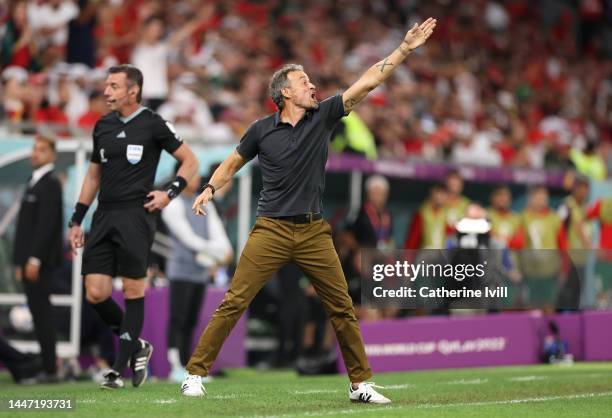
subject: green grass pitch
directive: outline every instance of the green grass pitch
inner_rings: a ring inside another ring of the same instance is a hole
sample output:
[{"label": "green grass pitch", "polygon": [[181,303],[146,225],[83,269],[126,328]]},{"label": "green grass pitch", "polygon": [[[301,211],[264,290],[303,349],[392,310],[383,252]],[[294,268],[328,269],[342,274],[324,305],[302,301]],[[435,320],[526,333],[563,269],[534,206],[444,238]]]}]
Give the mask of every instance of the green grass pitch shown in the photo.
[{"label": "green grass pitch", "polygon": [[85,382],[43,386],[18,386],[11,383],[6,374],[0,375],[0,399],[13,398],[71,398],[76,402],[73,412],[29,412],[1,411],[0,416],[23,417],[43,416],[49,418],[58,416],[115,418],[124,417],[262,417],[334,417],[338,416],[381,417],[539,417],[612,417],[612,363],[579,363],[572,366],[550,366],[546,365],[513,367],[465,369],[378,374],[374,380],[379,385],[387,387],[380,391],[394,401],[390,406],[380,406],[349,403],[347,394],[348,384],[345,376],[299,377],[291,372],[264,372],[246,369],[228,371],[227,377],[219,378],[207,385],[207,396],[203,398],[186,398],[179,395],[179,386],[162,381],[150,381],[138,389],[133,389],[128,382],[126,388],[114,391],[102,391],[95,383]]}]

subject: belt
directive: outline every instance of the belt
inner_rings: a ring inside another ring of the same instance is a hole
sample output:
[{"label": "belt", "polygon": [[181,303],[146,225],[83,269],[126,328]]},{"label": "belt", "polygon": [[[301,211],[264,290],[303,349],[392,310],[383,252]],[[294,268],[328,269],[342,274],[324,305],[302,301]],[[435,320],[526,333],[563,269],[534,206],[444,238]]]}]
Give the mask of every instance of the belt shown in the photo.
[{"label": "belt", "polygon": [[135,200],[124,201],[120,201],[102,202],[98,201],[98,208],[101,210],[111,210],[126,209],[142,207],[146,203],[146,199],[133,199]]},{"label": "belt", "polygon": [[323,217],[322,213],[309,213],[290,216],[271,217],[271,218],[281,220],[292,222],[296,224],[306,224],[322,219]]}]

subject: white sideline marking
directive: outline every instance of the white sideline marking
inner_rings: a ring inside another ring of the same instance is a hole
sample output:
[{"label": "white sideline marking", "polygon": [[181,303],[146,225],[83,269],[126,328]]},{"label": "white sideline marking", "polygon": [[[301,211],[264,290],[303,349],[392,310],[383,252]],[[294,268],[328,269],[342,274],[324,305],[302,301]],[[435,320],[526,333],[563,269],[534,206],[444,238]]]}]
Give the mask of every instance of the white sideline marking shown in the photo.
[{"label": "white sideline marking", "polygon": [[160,404],[172,404],[177,402],[177,400],[175,399],[156,399],[158,400],[153,400],[153,403]]},{"label": "white sideline marking", "polygon": [[540,380],[544,380],[548,378],[547,376],[535,376],[531,375],[533,376],[522,376],[510,378],[507,380],[519,382],[533,381]]},{"label": "white sideline marking", "polygon": [[463,379],[446,382],[449,384],[480,384],[488,382],[487,378],[478,378],[474,379]]},{"label": "white sideline marking", "polygon": [[328,394],[337,393],[340,391],[338,390],[318,390],[314,389],[316,390],[310,390],[294,391],[291,393],[298,395],[318,394]]},{"label": "white sideline marking", "polygon": [[568,400],[612,396],[612,392],[603,392],[599,393],[590,393],[571,395],[545,396],[528,398],[493,401],[467,402],[443,404],[429,404],[419,405],[416,407],[425,409],[446,407],[469,406],[486,406],[495,405],[518,404],[534,402],[544,402],[558,400]]},{"label": "white sideline marking", "polygon": [[220,400],[233,399],[237,399],[241,397],[247,397],[244,395],[239,396],[234,394],[229,394],[231,395],[221,395],[207,396],[205,397],[209,399]]},{"label": "white sideline marking", "polygon": [[399,390],[403,389],[412,388],[416,387],[416,385],[410,384],[401,384],[397,385],[383,385],[382,389],[380,390]]},{"label": "white sideline marking", "polygon": [[316,416],[328,416],[352,414],[362,412],[378,412],[383,413],[388,410],[392,410],[409,409],[413,408],[418,409],[431,409],[451,407],[469,407],[519,404],[554,401],[559,400],[569,400],[612,396],[612,392],[602,392],[598,393],[588,393],[572,395],[547,396],[526,398],[492,401],[470,402],[466,402],[439,404],[403,405],[393,406],[363,407],[322,412],[306,412],[301,414],[267,415],[259,415],[256,417],[265,418],[271,418],[307,416],[311,417]]},{"label": "white sideline marking", "polygon": [[98,402],[94,399],[77,399],[77,403],[81,403],[90,404]]}]

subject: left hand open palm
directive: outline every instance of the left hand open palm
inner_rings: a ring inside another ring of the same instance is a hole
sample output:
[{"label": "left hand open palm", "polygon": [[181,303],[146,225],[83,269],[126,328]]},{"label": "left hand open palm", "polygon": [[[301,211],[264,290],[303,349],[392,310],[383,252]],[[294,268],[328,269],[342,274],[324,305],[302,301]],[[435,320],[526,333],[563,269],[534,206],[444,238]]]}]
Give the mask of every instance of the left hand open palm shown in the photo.
[{"label": "left hand open palm", "polygon": [[403,41],[410,50],[417,48],[423,44],[432,34],[437,22],[437,20],[430,17],[424,22],[419,25],[415,23],[415,24],[407,33]]}]

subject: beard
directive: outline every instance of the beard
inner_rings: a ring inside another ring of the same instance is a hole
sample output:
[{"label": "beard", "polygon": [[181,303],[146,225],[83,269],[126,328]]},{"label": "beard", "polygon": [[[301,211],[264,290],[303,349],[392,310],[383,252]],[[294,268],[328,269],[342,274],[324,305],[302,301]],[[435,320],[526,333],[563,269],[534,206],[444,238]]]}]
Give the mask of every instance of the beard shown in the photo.
[{"label": "beard", "polygon": [[307,108],[306,106],[306,110],[315,110],[319,108],[319,103],[317,102],[313,104],[310,104]]},{"label": "beard", "polygon": [[301,107],[305,109],[306,110],[315,110],[319,108],[319,103],[317,99],[313,99],[309,96],[304,102]]}]

